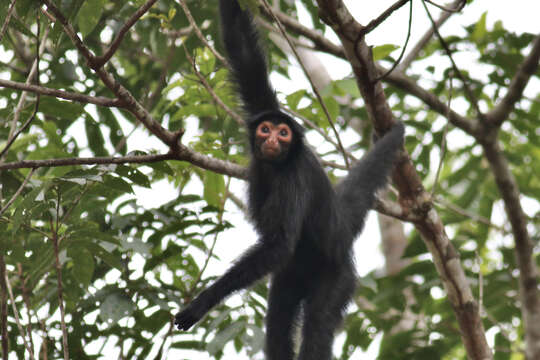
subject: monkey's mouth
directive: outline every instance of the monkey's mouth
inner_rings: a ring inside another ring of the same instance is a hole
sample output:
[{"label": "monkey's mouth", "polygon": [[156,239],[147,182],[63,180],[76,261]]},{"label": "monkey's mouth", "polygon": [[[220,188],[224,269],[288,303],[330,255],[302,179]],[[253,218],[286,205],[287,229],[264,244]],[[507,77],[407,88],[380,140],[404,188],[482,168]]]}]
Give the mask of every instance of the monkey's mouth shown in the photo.
[{"label": "monkey's mouth", "polygon": [[264,153],[269,156],[272,157],[279,155],[280,151],[280,150],[279,146],[272,146],[268,145],[264,147]]}]

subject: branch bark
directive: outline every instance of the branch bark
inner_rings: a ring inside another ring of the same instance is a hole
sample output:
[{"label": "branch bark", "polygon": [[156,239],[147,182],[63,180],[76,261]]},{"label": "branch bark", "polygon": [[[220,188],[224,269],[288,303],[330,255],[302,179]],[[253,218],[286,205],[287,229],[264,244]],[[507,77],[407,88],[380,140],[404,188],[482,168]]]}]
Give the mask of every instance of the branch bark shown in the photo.
[{"label": "branch bark", "polygon": [[0,87],[9,88],[49,96],[75,101],[86,104],[87,103],[93,104],[106,107],[123,107],[123,103],[119,100],[98,96],[99,97],[90,96],[78,93],[69,92],[30,84],[0,79]]},{"label": "branch bark", "polygon": [[518,186],[514,177],[510,170],[509,165],[500,148],[496,139],[489,142],[482,143],[485,155],[488,161],[496,183],[505,205],[505,210],[511,226],[515,244],[515,254],[519,271],[520,296],[522,300],[521,310],[525,333],[525,352],[527,360],[540,359],[540,304],[538,268],[535,262],[533,242],[527,230],[527,219],[520,202],[520,194]]},{"label": "branch bark", "polygon": [[[467,354],[472,359],[492,359],[492,354],[486,340],[477,302],[474,298],[463,269],[459,260],[459,255],[446,234],[441,220],[433,207],[429,196],[424,189],[419,177],[408,155],[404,151],[393,177],[403,199],[402,203],[407,204],[422,217],[415,225],[432,255],[437,270],[445,287],[450,302],[456,315]],[[363,26],[356,22],[341,0],[317,0],[323,20],[332,27],[340,39],[348,59],[352,66],[371,121],[378,132],[383,132],[389,128],[394,121],[392,113],[387,101],[380,82],[375,82],[378,72],[373,60],[371,52],[361,35],[363,31]]]},{"label": "branch bark", "polygon": [[168,160],[172,160],[187,161],[198,167],[218,173],[242,179],[245,179],[247,175],[247,170],[242,166],[226,161],[210,157],[200,154],[185,146],[181,145],[175,151],[165,154],[116,157],[101,157],[48,159],[46,160],[29,160],[0,164],[0,170],[27,168],[52,167],[82,165],[113,164],[138,163],[150,163]]}]

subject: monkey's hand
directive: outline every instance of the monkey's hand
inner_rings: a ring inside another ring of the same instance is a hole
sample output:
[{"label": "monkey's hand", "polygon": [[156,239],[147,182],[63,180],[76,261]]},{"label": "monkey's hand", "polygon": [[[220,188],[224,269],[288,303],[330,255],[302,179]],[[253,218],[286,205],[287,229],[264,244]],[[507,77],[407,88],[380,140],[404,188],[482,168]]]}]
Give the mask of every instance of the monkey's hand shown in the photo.
[{"label": "monkey's hand", "polygon": [[174,323],[178,329],[186,331],[190,328],[197,322],[206,314],[207,310],[204,306],[201,306],[200,302],[196,299],[181,311],[175,315],[175,319]]}]

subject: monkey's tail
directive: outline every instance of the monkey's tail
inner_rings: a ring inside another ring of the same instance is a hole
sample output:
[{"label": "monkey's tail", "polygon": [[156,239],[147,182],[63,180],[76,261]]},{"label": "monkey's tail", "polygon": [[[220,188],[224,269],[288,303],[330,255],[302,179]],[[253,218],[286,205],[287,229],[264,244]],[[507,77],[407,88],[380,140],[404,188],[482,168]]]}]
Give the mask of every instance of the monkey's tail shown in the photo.
[{"label": "monkey's tail", "polygon": [[339,202],[343,207],[344,215],[355,235],[362,230],[367,212],[372,208],[375,198],[376,191],[382,188],[386,185],[388,177],[398,153],[402,146],[404,141],[404,126],[402,122],[398,122],[381,138],[376,141],[373,148],[356,164],[352,168],[347,176],[336,188]]},{"label": "monkey's tail", "polygon": [[246,111],[251,117],[263,112],[280,109],[274,90],[269,82],[265,55],[259,41],[259,36],[251,15],[248,10],[241,10],[237,0],[220,0],[220,12],[222,29],[221,33],[232,72],[232,76],[235,81]]}]

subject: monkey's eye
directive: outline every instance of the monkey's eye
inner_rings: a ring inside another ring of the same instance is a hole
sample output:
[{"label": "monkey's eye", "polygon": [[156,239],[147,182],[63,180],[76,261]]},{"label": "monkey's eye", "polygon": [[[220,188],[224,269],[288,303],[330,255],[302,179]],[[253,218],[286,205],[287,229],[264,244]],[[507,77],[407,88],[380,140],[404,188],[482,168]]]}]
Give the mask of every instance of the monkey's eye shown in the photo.
[{"label": "monkey's eye", "polygon": [[281,129],[280,132],[280,136],[287,137],[289,135],[288,130],[284,129]]},{"label": "monkey's eye", "polygon": [[270,131],[269,127],[268,126],[265,126],[261,127],[261,132],[264,133],[269,133]]}]

